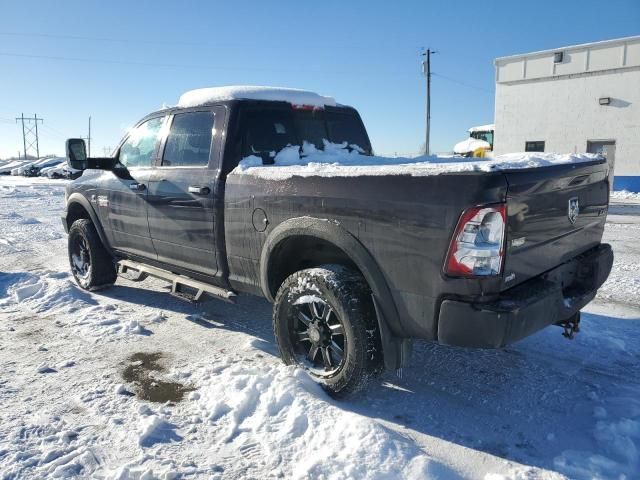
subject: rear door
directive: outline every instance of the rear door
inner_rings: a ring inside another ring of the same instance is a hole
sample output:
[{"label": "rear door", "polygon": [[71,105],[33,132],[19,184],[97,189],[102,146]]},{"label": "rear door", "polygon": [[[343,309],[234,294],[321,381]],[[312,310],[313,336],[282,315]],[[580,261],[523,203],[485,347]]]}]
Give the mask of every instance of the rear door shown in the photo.
[{"label": "rear door", "polygon": [[216,275],[218,268],[214,226],[215,216],[214,200],[216,192],[216,182],[220,165],[220,137],[224,129],[225,108],[214,107],[203,110],[183,111],[172,115],[167,135],[155,174],[150,183],[148,198],[149,207],[148,214],[150,233],[159,261],[208,275]]},{"label": "rear door", "polygon": [[505,262],[503,279],[505,288],[509,288],[530,278],[549,270],[599,244],[603,233],[608,204],[609,189],[606,164],[603,160],[594,162],[529,169],[522,171],[504,171],[508,183],[507,204],[508,226],[507,230]]},{"label": "rear door", "polygon": [[163,115],[145,121],[132,130],[121,145],[118,155],[119,162],[126,167],[129,174],[119,176],[112,172],[105,173],[97,199],[100,211],[107,217],[106,222],[110,231],[110,239],[113,247],[118,250],[151,259],[156,259],[156,254],[150,236],[147,214],[148,189],[158,152],[162,128],[165,120]]}]

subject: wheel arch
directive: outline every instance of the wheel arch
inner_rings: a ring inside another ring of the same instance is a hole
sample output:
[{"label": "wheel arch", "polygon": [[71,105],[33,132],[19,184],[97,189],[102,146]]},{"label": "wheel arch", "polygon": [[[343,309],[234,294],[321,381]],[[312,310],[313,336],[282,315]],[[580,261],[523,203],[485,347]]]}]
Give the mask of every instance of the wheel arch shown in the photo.
[{"label": "wheel arch", "polygon": [[[264,296],[273,302],[278,289],[284,279],[296,271],[328,263],[349,263],[360,272],[371,290],[380,334],[382,342],[386,368],[399,368],[405,362],[400,354],[403,338],[396,306],[387,282],[375,259],[359,240],[336,222],[312,217],[300,217],[287,220],[280,224],[271,231],[262,249],[260,264],[260,276],[261,286]],[[287,254],[303,251],[314,241],[333,250],[326,255],[320,255],[318,261],[301,265],[298,258]],[[333,255],[337,257],[338,262],[324,261]]]},{"label": "wheel arch", "polygon": [[109,244],[97,214],[89,201],[82,195],[76,192],[71,194],[67,200],[67,204],[65,220],[67,232],[76,220],[84,218],[91,220],[104,247],[112,256],[113,252]]}]

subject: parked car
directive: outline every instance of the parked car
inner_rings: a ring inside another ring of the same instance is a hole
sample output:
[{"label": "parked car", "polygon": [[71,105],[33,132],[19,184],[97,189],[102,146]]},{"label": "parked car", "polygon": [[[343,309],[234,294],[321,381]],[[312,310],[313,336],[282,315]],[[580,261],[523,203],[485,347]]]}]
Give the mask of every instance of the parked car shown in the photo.
[{"label": "parked car", "polygon": [[31,163],[31,160],[13,160],[0,165],[0,175],[11,175],[13,170],[18,168],[23,165],[27,163]]},{"label": "parked car", "polygon": [[52,166],[47,167],[40,170],[40,176],[57,179],[58,178],[62,178],[73,179],[78,177],[82,172],[79,170],[71,168],[66,162],[66,158],[61,158],[59,163]]},{"label": "parked car", "polygon": [[306,92],[262,89],[231,88],[187,94],[177,107],[160,110],[143,118],[123,139],[112,158],[87,158],[82,139],[67,140],[69,163],[85,173],[68,186],[63,224],[67,231],[70,268],[79,286],[91,290],[113,285],[119,273],[163,278],[173,282],[173,292],[197,300],[207,294],[230,301],[239,293],[259,295],[274,303],[273,322],[276,340],[284,363],[302,365],[335,396],[357,392],[381,368],[399,369],[407,363],[412,338],[465,347],[499,348],[517,341],[551,324],[563,325],[569,337],[577,329],[580,311],[594,296],[610,272],[613,256],[609,245],[601,243],[608,205],[608,170],[604,160],[509,171],[450,171],[437,175],[291,176],[283,179],[231,173],[247,156],[272,164],[274,153],[287,145],[345,143],[371,155],[370,140],[357,111]]},{"label": "parked car", "polygon": [[23,163],[10,171],[12,175],[19,175],[31,177],[38,176],[41,169],[47,167],[59,164],[67,159],[64,158],[56,157],[47,157],[34,160]]}]

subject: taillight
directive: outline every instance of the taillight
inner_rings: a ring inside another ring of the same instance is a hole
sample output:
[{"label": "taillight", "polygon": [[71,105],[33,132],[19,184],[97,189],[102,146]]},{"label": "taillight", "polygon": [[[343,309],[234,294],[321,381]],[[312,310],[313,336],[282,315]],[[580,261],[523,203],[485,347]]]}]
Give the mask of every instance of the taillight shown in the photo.
[{"label": "taillight", "polygon": [[499,204],[490,206],[470,208],[464,212],[460,218],[450,244],[446,264],[445,273],[452,276],[482,276],[499,275],[501,272],[504,254],[503,248],[506,226],[506,204]]}]

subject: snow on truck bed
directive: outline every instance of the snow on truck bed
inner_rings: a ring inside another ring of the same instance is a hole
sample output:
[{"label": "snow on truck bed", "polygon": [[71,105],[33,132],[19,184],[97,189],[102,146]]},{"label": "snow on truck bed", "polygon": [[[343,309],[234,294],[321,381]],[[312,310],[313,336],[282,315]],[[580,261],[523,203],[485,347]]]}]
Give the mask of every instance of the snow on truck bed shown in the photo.
[{"label": "snow on truck bed", "polygon": [[448,173],[482,171],[486,172],[539,167],[594,161],[598,159],[598,155],[588,154],[519,153],[501,155],[490,159],[468,158],[456,156],[449,157],[437,156],[425,156],[413,158],[369,156],[363,155],[358,147],[325,143],[325,150],[319,150],[306,142],[301,149],[297,146],[288,146],[277,153],[273,152],[274,165],[263,165],[261,157],[254,155],[244,158],[231,174],[247,174],[273,180],[282,180],[296,176],[306,177],[317,176],[326,177],[343,176],[341,177],[396,175],[427,176]]},{"label": "snow on truck bed", "polygon": [[335,106],[336,102],[334,98],[320,95],[314,92],[298,89],[276,87],[254,86],[228,86],[224,87],[214,87],[197,89],[186,92],[179,98],[178,107],[192,107],[204,105],[222,101],[241,99],[276,101],[281,101],[290,103],[296,105],[305,105],[317,107],[331,106]]}]

